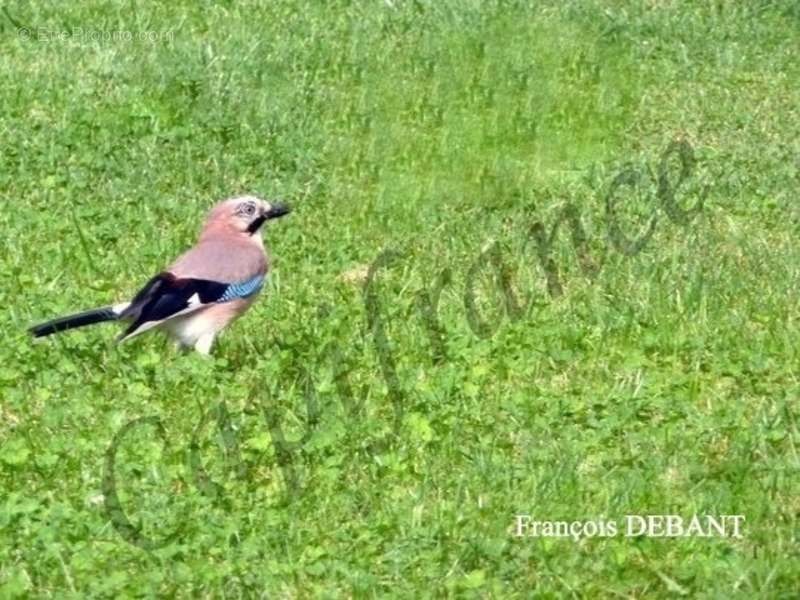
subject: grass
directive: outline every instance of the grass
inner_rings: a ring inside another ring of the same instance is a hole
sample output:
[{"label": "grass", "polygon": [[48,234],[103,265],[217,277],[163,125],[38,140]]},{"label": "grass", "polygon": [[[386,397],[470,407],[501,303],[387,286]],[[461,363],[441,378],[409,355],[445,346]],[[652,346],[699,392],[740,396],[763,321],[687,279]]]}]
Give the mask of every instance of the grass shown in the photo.
[{"label": "grass", "polygon": [[[116,1],[60,7],[10,2],[0,16],[0,132],[0,220],[7,244],[0,260],[0,324],[6,336],[0,355],[0,596],[457,597],[793,597],[800,588],[797,310],[800,153],[800,15],[795,2],[403,2],[176,3],[146,8]],[[24,330],[39,319],[124,299],[194,240],[205,210],[221,198],[244,192],[286,198],[297,210],[266,232],[275,268],[261,301],[220,340],[213,359],[177,354],[157,335],[116,347],[112,327],[90,328],[34,344]],[[518,538],[511,535],[517,513],[545,520],[621,519],[628,514],[745,514],[743,538]],[[703,210],[683,224],[662,206],[656,181],[664,153],[675,139],[691,144],[697,163],[680,186],[675,156],[664,163],[679,208],[687,209],[708,189]],[[618,189],[615,216],[625,237],[636,238],[656,214],[653,236],[640,252],[627,257],[609,240],[606,200],[617,175],[638,172],[639,184]],[[547,235],[569,206],[587,237],[583,255],[575,251],[566,221],[548,244],[537,246],[532,227]],[[112,31],[131,32],[131,41],[97,39]],[[397,253],[384,267],[375,262],[386,249]]]}]

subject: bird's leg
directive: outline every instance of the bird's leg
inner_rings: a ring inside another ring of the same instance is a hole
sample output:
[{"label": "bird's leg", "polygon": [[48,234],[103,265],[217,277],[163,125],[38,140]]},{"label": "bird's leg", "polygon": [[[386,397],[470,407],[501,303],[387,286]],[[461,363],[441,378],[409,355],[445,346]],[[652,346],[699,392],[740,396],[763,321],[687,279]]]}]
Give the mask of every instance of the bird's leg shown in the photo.
[{"label": "bird's leg", "polygon": [[214,332],[210,332],[204,334],[200,336],[194,346],[194,349],[201,354],[205,355],[209,355],[216,333]]}]

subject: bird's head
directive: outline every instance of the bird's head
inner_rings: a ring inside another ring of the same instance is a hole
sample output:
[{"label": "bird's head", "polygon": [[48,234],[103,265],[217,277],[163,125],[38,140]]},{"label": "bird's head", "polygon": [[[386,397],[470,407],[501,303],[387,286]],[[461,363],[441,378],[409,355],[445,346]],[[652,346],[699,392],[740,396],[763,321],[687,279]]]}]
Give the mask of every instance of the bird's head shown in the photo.
[{"label": "bird's head", "polygon": [[209,214],[206,224],[206,229],[215,229],[221,227],[246,235],[257,235],[266,221],[284,216],[290,212],[290,207],[284,203],[267,201],[253,196],[243,196],[225,200],[214,207]]}]

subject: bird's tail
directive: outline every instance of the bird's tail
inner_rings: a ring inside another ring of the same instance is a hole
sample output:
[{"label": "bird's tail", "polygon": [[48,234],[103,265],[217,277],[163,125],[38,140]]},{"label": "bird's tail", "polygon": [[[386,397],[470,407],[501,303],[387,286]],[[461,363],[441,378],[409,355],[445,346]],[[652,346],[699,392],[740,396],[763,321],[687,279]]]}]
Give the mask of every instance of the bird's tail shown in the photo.
[{"label": "bird's tail", "polygon": [[122,311],[119,306],[109,306],[98,308],[71,315],[51,320],[41,324],[32,327],[28,330],[36,337],[42,337],[63,331],[88,325],[109,321],[114,321],[119,319]]}]

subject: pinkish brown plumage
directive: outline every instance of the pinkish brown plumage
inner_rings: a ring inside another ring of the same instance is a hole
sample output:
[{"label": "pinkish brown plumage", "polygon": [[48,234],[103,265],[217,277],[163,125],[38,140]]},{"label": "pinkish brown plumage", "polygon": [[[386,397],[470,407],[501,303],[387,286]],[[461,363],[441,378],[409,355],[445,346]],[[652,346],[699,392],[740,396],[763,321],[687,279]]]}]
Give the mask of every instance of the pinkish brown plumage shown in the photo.
[{"label": "pinkish brown plumage", "polygon": [[193,347],[201,353],[208,354],[216,336],[251,306],[261,289],[269,271],[269,263],[260,231],[265,221],[288,214],[290,208],[280,203],[273,204],[251,196],[231,198],[218,204],[210,211],[196,245],[173,262],[170,267],[150,280],[131,302],[92,310],[47,322],[32,329],[33,334],[38,337],[85,325],[112,320],[125,320],[131,323],[120,339],[126,340],[154,328],[163,328],[184,347]]}]

